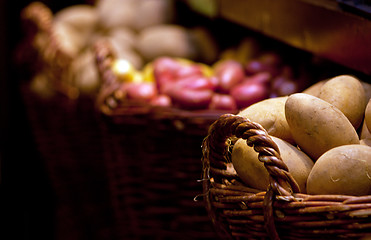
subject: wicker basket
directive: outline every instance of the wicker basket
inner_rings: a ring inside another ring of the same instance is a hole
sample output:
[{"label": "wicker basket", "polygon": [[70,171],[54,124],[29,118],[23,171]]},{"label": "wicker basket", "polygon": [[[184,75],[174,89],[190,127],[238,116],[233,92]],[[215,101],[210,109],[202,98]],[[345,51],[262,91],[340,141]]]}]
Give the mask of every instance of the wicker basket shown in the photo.
[{"label": "wicker basket", "polygon": [[[296,193],[296,184],[286,166],[281,159],[278,148],[266,132],[260,125],[250,121],[246,118],[231,114],[225,114],[213,123],[203,144],[203,179],[204,197],[207,204],[207,210],[212,221],[221,236],[226,239],[359,239],[370,239],[371,229],[371,196],[318,195]],[[230,151],[234,141],[239,138],[246,139],[247,145],[254,146],[255,151],[259,153],[259,160],[263,163],[270,176],[270,183],[266,192],[250,188],[243,184],[234,169],[230,160]]]},{"label": "wicker basket", "polygon": [[[27,47],[28,51],[33,51],[33,59],[23,59],[28,63],[33,63],[30,68],[32,75],[44,70],[47,75],[51,85],[56,92],[52,97],[45,98],[39,95],[30,88],[30,79],[20,79],[20,92],[36,150],[44,165],[56,200],[55,219],[51,219],[55,224],[55,239],[114,239],[113,222],[113,216],[109,202],[106,171],[104,169],[103,145],[100,128],[100,121],[94,105],[95,101],[94,97],[80,97],[76,99],[76,89],[67,84],[65,80],[71,58],[58,47],[58,40],[53,36],[51,23],[53,16],[49,8],[39,2],[33,2],[22,11],[22,20],[30,32],[25,38],[23,47]],[[44,44],[37,44],[34,40],[35,34],[41,34],[45,37]]]},{"label": "wicker basket", "polygon": [[132,100],[122,101],[115,97],[115,91],[120,85],[110,66],[115,57],[108,44],[102,43],[97,43],[96,50],[97,63],[103,79],[103,86],[97,102],[105,123],[103,128],[106,150],[106,161],[110,182],[111,196],[117,219],[117,226],[123,239],[213,239],[217,236],[208,218],[203,201],[194,201],[195,197],[203,192],[199,181],[201,177],[201,144],[209,126],[213,122],[222,114],[221,112],[199,111],[187,111],[173,108],[155,107]]}]

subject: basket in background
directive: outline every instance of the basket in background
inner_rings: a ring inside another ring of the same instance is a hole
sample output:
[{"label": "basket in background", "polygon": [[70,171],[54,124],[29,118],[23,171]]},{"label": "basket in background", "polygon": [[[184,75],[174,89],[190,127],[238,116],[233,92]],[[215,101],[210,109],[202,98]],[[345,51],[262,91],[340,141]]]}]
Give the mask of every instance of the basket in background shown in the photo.
[{"label": "basket in background", "polygon": [[[105,142],[105,157],[111,192],[110,196],[113,204],[117,222],[117,228],[123,239],[215,239],[216,235],[202,201],[195,201],[195,197],[203,192],[199,182],[201,175],[200,171],[201,163],[201,144],[210,124],[220,116],[222,112],[202,111],[190,111],[167,107],[154,107],[148,104],[139,103],[134,100],[122,101],[118,99],[112,99],[120,84],[110,65],[116,59],[108,44],[101,43],[96,45],[96,52],[97,64],[103,80],[102,89],[97,101],[103,120],[102,128]],[[107,103],[108,99],[116,101],[116,107],[112,108]]]},{"label": "basket in background", "polygon": [[[206,205],[211,220],[221,236],[225,239],[353,239],[369,239],[371,231],[370,218],[370,196],[326,195],[313,195],[296,193],[295,188],[296,184],[286,166],[282,160],[277,146],[263,127],[241,116],[226,114],[213,123],[203,145],[203,177],[209,180],[203,182]],[[230,161],[230,152],[231,142],[227,139],[240,138],[245,139],[247,144],[254,147],[255,151],[259,153],[259,160],[263,163],[270,176],[270,182],[267,192],[247,187],[239,178]]]},{"label": "basket in background", "polygon": [[72,57],[59,48],[58,40],[53,34],[52,24],[53,14],[48,7],[38,2],[33,2],[22,11],[22,20],[28,31],[23,44],[24,54],[33,53],[29,55],[24,55],[27,66],[32,76],[42,73],[51,89],[52,93],[44,95],[34,91],[30,79],[21,79],[20,86],[20,93],[22,98],[35,146],[47,172],[56,202],[55,219],[51,219],[55,224],[55,239],[114,239],[114,233],[112,229],[113,219],[108,197],[106,172],[103,167],[103,146],[97,113],[94,107],[94,97],[82,97],[76,98],[76,89],[67,83],[67,76]]}]

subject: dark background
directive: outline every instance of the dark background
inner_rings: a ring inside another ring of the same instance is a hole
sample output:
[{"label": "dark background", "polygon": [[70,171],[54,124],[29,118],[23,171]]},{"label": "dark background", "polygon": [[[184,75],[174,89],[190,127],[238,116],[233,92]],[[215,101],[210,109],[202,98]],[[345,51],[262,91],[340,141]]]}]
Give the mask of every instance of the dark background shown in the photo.
[{"label": "dark background", "polygon": [[[0,216],[3,224],[0,228],[0,238],[5,240],[10,239],[24,240],[35,239],[52,239],[53,229],[52,215],[54,204],[53,195],[46,177],[46,173],[34,149],[29,127],[25,115],[19,92],[20,70],[14,65],[14,52],[16,48],[23,36],[20,20],[20,11],[32,1],[20,0],[0,0],[0,51],[1,55],[0,62],[0,158],[1,164],[0,189],[1,193],[0,198],[1,203],[0,210]],[[83,1],[70,0],[66,1],[42,1],[54,11],[73,4],[83,2]]]}]

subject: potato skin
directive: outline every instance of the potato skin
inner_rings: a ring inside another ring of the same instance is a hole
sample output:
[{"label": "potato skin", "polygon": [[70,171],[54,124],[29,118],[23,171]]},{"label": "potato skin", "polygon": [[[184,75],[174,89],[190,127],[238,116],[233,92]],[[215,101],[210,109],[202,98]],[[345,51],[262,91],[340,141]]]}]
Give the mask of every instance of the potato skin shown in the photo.
[{"label": "potato skin", "polygon": [[326,101],[310,95],[302,93],[297,93],[289,96],[285,105],[285,116],[291,132],[294,139],[302,151],[309,155],[314,161],[325,152],[332,148],[343,145],[350,144],[359,144],[359,139],[356,131],[353,126],[344,114],[338,109]]},{"label": "potato skin", "polygon": [[323,80],[318,82],[314,84],[302,91],[302,93],[304,93],[314,96],[318,97],[320,93],[320,91],[322,87],[328,80],[326,79],[327,80]]},{"label": "potato skin", "polygon": [[341,75],[333,78],[327,81],[320,89],[319,98],[328,102],[336,107],[341,111],[342,111],[356,129],[360,126],[363,119],[363,116],[367,102],[364,88],[360,80],[352,76],[348,75]]},{"label": "potato skin", "polygon": [[371,126],[371,99],[370,99],[367,104],[366,106],[364,118],[364,121],[366,125],[369,132],[370,132]]},{"label": "potato skin", "polygon": [[371,194],[371,172],[368,171],[371,169],[371,147],[363,145],[344,145],[332,149],[323,154],[314,165],[310,174],[309,175],[307,183],[307,190],[308,194],[333,194],[356,195],[356,196],[367,195]]},{"label": "potato skin", "polygon": [[363,138],[365,139],[361,139],[360,142],[361,145],[365,145],[371,147],[371,138]]},{"label": "potato skin", "polygon": [[[241,179],[249,186],[261,190],[266,190],[269,184],[269,175],[263,163],[258,160],[258,155],[252,147],[247,146],[246,141],[240,138],[235,144],[232,150],[232,162],[235,169]],[[289,143],[276,137],[271,136],[273,140],[277,145],[280,151],[281,157],[287,166],[289,171],[297,182],[302,193],[306,193],[306,186],[307,178],[314,164],[312,160],[304,153]]]},{"label": "potato skin", "polygon": [[293,138],[286,120],[285,115],[285,103],[288,97],[284,96],[285,97],[280,97],[263,100],[248,107],[238,113],[238,115],[247,118],[252,121],[261,124],[267,131],[271,135],[280,138],[293,144],[294,142]]},{"label": "potato skin", "polygon": [[138,37],[136,47],[138,51],[146,61],[152,61],[158,57],[165,56],[176,57],[188,59],[195,59],[197,53],[196,48],[192,40],[191,40],[189,31],[185,28],[179,25],[167,24],[163,24],[149,27],[141,31]]},{"label": "potato skin", "polygon": [[368,100],[371,99],[371,84],[363,81],[361,81],[361,85],[362,84],[365,91],[366,98],[366,102],[370,101]]},{"label": "potato skin", "polygon": [[368,138],[371,138],[371,134],[367,127],[366,122],[364,121],[360,130],[359,136],[360,134],[360,140]]}]

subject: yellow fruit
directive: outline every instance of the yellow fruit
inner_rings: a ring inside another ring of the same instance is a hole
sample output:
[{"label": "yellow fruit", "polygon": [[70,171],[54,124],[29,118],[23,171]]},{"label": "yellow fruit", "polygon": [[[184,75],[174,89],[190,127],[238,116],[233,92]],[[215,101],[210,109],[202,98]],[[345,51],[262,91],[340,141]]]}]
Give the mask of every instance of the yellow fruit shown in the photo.
[{"label": "yellow fruit", "polygon": [[125,82],[133,82],[135,79],[137,82],[136,76],[137,72],[136,70],[130,62],[124,59],[117,59],[113,62],[112,67],[112,69],[113,71],[119,79],[120,81]]}]

